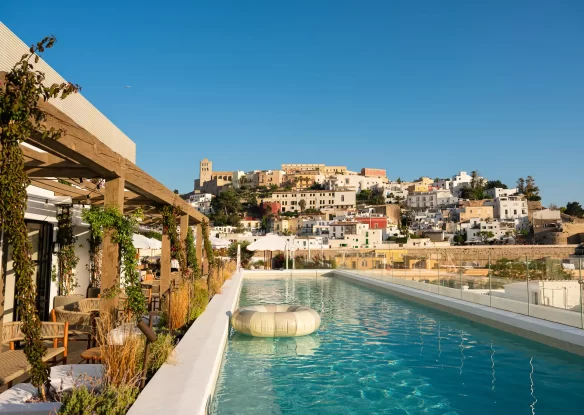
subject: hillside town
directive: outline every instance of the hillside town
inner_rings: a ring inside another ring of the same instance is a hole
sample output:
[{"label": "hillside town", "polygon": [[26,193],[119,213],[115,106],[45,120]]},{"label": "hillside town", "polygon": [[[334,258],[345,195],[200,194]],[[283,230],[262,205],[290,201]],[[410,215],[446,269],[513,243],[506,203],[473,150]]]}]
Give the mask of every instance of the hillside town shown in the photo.
[{"label": "hillside town", "polygon": [[489,180],[477,171],[461,171],[447,178],[420,177],[415,180],[389,179],[385,169],[364,167],[359,171],[349,171],[346,166],[328,166],[324,164],[282,164],[278,170],[230,171],[213,171],[213,162],[205,158],[200,162],[199,177],[194,183],[194,190],[181,197],[212,220],[214,237],[231,241],[254,241],[269,233],[289,236],[291,245],[298,249],[355,249],[368,248],[381,249],[449,246],[454,245],[537,244],[544,245],[573,244],[582,242],[584,223],[570,202],[567,207],[542,206],[540,192],[533,177],[519,178],[512,188],[498,180]]}]

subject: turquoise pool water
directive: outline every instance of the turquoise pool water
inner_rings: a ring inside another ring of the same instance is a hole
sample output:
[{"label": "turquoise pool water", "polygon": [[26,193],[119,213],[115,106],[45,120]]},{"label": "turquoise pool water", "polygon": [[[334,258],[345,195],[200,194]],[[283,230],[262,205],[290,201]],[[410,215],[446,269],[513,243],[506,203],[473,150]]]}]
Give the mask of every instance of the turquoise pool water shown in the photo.
[{"label": "turquoise pool water", "polygon": [[310,279],[244,280],[240,301],[241,306],[263,303],[308,304],[321,314],[322,324],[318,333],[300,338],[258,339],[231,333],[228,343],[212,407],[214,414],[502,414],[584,414],[584,359],[555,349],[441,312],[334,278],[321,277]]}]

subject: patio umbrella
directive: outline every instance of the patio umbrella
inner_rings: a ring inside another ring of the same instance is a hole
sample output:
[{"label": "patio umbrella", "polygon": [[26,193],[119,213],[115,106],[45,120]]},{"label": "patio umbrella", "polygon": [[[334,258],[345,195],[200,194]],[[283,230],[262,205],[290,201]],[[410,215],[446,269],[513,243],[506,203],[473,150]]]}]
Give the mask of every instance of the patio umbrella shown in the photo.
[{"label": "patio umbrella", "polygon": [[162,247],[162,242],[156,239],[152,238],[146,238],[150,247],[150,249],[161,249]]},{"label": "patio umbrella", "polygon": [[[247,250],[252,251],[264,251],[264,258],[265,256],[265,252],[268,251],[270,252],[270,259],[273,251],[285,251],[287,246],[286,242],[286,238],[284,238],[275,234],[269,234],[260,239],[254,242],[247,247]],[[271,266],[271,260],[270,263]]]},{"label": "patio umbrella", "polygon": [[133,240],[133,244],[136,249],[151,249],[150,244],[148,238],[144,237],[143,235],[137,234],[133,234],[132,238]]},{"label": "patio umbrella", "polygon": [[217,249],[226,248],[230,246],[231,245],[230,241],[211,236],[209,237],[212,247],[212,248]]}]

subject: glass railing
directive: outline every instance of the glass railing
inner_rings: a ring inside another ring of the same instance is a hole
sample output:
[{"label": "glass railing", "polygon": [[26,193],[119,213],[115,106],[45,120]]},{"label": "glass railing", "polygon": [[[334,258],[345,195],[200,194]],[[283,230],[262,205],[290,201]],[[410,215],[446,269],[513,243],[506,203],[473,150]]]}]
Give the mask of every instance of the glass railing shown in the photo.
[{"label": "glass railing", "polygon": [[442,254],[414,255],[403,254],[398,251],[365,251],[354,252],[334,253],[334,267],[351,271],[361,275],[444,296],[449,297],[580,328],[584,328],[583,291],[584,258],[575,256],[563,258],[543,257],[523,257],[514,259]]}]

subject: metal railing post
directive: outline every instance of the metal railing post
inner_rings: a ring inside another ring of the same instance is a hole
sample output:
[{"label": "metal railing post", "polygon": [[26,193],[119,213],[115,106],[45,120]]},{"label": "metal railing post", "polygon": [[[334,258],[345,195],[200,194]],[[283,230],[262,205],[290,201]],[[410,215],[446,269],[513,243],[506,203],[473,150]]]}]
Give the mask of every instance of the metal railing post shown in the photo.
[{"label": "metal railing post", "polygon": [[527,300],[527,314],[529,317],[530,313],[530,307],[529,288],[529,267],[528,258],[527,254],[525,258],[526,270],[526,280]]},{"label": "metal railing post", "polygon": [[459,285],[460,297],[462,300],[462,282],[463,264],[462,255],[461,253],[460,262],[459,280]]},{"label": "metal railing post", "polygon": [[580,297],[581,317],[581,325],[584,330],[584,320],[583,299],[583,291],[584,283],[582,280],[582,258],[580,255],[579,260],[579,279]]},{"label": "metal railing post", "polygon": [[492,284],[491,265],[491,256],[489,251],[488,258],[488,268],[489,288],[489,304],[492,308]]}]

